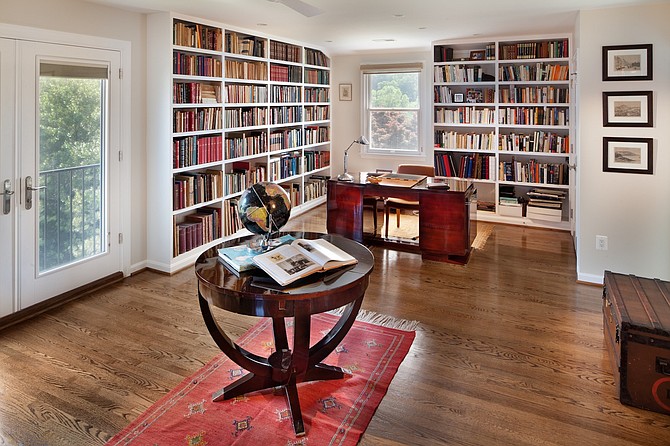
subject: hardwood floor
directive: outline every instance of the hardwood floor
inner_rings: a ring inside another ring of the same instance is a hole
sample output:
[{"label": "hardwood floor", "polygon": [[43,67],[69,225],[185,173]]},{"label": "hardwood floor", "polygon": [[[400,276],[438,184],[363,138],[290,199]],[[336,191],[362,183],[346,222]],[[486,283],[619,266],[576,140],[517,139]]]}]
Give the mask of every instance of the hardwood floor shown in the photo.
[{"label": "hardwood floor", "polygon": [[[376,263],[363,308],[420,322],[416,339],[360,443],[364,445],[670,445],[670,417],[619,404],[602,337],[601,288],[576,283],[574,250],[570,234],[497,224],[483,249],[476,251],[467,267],[422,261],[418,255],[374,248]],[[218,351],[206,330],[198,309],[194,271],[190,268],[171,277],[147,271],[0,332],[0,445],[101,445],[182,380],[212,358]],[[325,231],[324,207],[292,220],[287,229]],[[252,318],[227,315],[225,328],[240,335],[255,322]]]}]

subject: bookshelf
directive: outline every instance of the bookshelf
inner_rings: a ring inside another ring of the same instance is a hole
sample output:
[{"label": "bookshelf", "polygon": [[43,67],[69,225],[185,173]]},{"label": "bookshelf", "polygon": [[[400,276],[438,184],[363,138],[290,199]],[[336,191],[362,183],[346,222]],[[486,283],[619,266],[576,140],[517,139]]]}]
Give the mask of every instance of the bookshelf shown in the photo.
[{"label": "bookshelf", "polygon": [[[476,182],[478,194],[477,219],[571,230],[574,198],[574,173],[570,168],[574,163],[571,142],[573,120],[570,89],[571,37],[566,35],[552,35],[500,39],[439,41],[433,43],[433,108],[434,164],[438,175],[453,178],[471,178]],[[517,204],[518,198],[522,198],[524,204]]]},{"label": "bookshelf", "polygon": [[326,179],[330,174],[330,60],[323,51],[237,29],[229,29],[226,25],[202,19],[168,13],[157,13],[148,15],[148,43],[147,96],[150,113],[147,118],[148,136],[147,150],[148,228],[148,268],[171,273],[191,265],[201,252],[227,239],[249,234],[241,225],[236,209],[237,200],[246,188],[257,181],[273,181],[281,185],[291,198],[293,216],[325,202]]}]

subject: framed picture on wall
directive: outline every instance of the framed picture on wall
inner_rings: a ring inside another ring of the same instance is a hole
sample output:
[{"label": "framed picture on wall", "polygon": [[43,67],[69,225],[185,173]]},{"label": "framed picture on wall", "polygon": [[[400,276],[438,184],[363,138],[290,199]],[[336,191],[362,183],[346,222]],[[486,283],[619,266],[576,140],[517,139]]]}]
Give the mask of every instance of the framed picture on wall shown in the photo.
[{"label": "framed picture on wall", "polygon": [[642,44],[638,45],[602,46],[602,81],[620,81],[653,80],[653,73],[652,44]]},{"label": "framed picture on wall", "polygon": [[622,91],[620,92],[603,92],[603,125],[606,127],[653,127],[653,91]]},{"label": "framed picture on wall", "polygon": [[615,172],[645,174],[653,174],[653,138],[608,137],[603,137],[603,172]]},{"label": "framed picture on wall", "polygon": [[339,100],[342,101],[352,101],[352,84],[348,83],[342,83],[344,84],[339,84]]}]

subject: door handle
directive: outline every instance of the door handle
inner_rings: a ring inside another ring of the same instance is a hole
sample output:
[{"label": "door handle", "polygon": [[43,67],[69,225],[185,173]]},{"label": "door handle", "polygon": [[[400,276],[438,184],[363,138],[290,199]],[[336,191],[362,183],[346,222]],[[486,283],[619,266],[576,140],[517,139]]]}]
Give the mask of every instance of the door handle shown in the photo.
[{"label": "door handle", "polygon": [[11,209],[11,196],[16,192],[11,190],[11,181],[8,179],[6,179],[3,184],[3,191],[0,193],[3,197],[3,214],[9,214]]},{"label": "door handle", "polygon": [[25,210],[31,210],[33,203],[33,199],[32,192],[44,189],[46,189],[46,186],[41,186],[33,187],[32,179],[31,175],[25,178]]}]

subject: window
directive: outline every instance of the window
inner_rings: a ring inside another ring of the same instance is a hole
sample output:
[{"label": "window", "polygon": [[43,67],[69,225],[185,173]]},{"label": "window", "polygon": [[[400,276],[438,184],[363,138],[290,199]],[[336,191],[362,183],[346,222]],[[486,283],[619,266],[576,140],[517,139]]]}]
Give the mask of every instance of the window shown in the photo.
[{"label": "window", "polygon": [[415,155],[421,154],[420,122],[421,124],[420,107],[422,64],[407,64],[405,65],[374,65],[361,67],[363,75],[363,103],[364,134],[370,142],[370,146],[364,146],[364,152],[370,154]]}]

